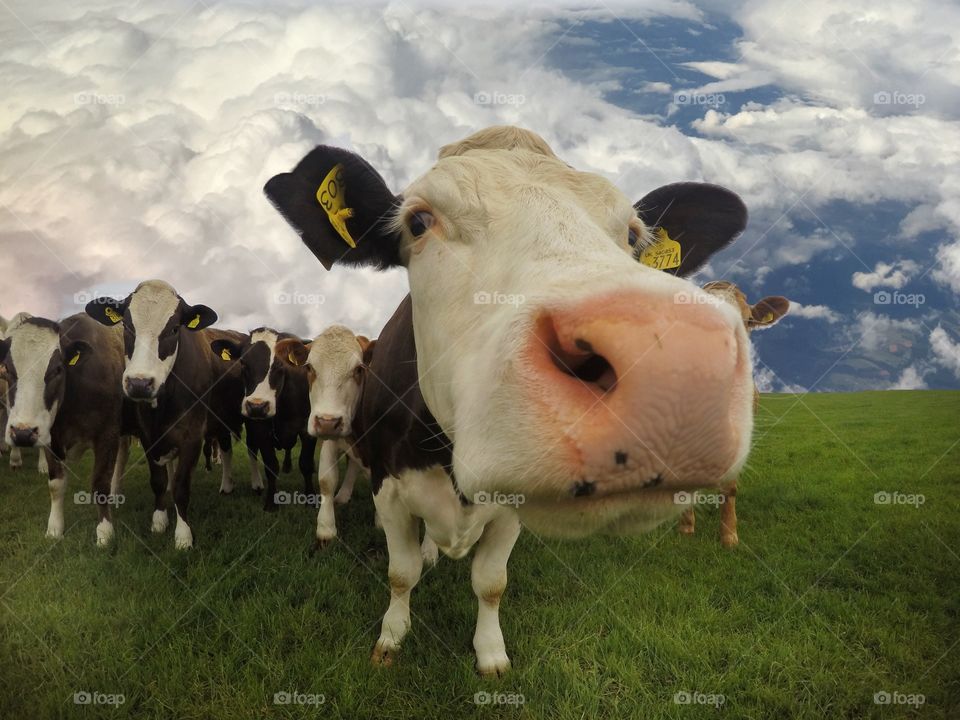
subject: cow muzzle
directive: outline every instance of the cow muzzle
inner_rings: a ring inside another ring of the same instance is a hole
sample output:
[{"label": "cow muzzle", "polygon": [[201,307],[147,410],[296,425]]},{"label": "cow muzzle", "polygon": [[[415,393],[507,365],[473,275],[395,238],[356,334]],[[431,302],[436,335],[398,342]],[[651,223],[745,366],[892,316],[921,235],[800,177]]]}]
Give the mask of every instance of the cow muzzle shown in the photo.
[{"label": "cow muzzle", "polygon": [[123,383],[124,393],[130,400],[139,401],[149,401],[155,399],[157,394],[157,385],[155,379],[151,377],[139,376],[126,376]]},{"label": "cow muzzle", "polygon": [[39,427],[31,427],[24,425],[16,425],[10,427],[9,431],[10,443],[18,447],[33,447],[38,444],[39,436]]},{"label": "cow muzzle", "polygon": [[348,433],[347,427],[342,416],[324,415],[313,415],[309,430],[310,434],[321,439],[339,439],[345,437]]},{"label": "cow muzzle", "polygon": [[251,419],[267,419],[273,417],[275,413],[271,402],[265,400],[249,399],[244,402],[242,414]]}]

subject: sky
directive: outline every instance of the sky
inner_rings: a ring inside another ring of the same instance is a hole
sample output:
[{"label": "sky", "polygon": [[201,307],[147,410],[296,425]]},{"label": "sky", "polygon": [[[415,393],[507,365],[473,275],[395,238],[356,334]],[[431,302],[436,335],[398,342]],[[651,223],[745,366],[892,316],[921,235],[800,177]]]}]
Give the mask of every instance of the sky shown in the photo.
[{"label": "sky", "polygon": [[746,232],[694,279],[732,279],[753,299],[783,294],[793,302],[790,314],[775,327],[754,333],[757,384],[765,391],[960,388],[960,5],[948,2],[722,0],[524,4],[354,3],[141,0],[133,3],[2,0],[0,15],[0,315],[25,311],[53,318],[69,316],[98,294],[125,296],[141,279],[165,278],[189,301],[217,309],[223,326],[246,330],[265,324],[311,337],[335,321],[374,337],[408,289],[405,272],[339,268],[326,273],[262,195],[262,185],[321,142],[351,148],[371,161],[396,191],[431,167],[440,146],[492,124],[517,124],[539,132],[568,164],[605,175],[633,200],[666,183],[692,179],[725,185],[742,196],[751,214]]}]

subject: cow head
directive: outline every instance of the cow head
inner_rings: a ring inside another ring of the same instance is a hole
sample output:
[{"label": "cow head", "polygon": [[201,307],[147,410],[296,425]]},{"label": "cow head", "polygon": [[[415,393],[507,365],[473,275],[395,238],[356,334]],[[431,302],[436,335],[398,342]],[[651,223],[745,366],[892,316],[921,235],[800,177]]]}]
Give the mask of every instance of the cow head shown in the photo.
[{"label": "cow head", "polygon": [[169,284],[159,280],[143,281],[126,299],[99,298],[92,300],[85,308],[87,314],[104,325],[111,326],[122,322],[126,361],[123,376],[123,392],[131,400],[153,402],[169,376],[177,358],[181,330],[196,331],[207,327],[217,320],[216,312],[204,305],[188,305]]},{"label": "cow head", "polygon": [[725,303],[677,302],[677,297],[704,293],[682,277],[695,271],[746,227],[746,209],[735,194],[713,185],[682,183],[657,189],[634,205],[605,178],[569,168],[536,134],[516,128],[497,126],[442,149],[437,164],[397,196],[369,164],[352,152],[324,145],[313,150],[290,172],[273,177],[264,188],[268,197],[326,268],[338,264],[406,267],[410,284],[420,386],[426,403],[453,444],[453,472],[465,496],[522,496],[521,517],[532,528],[556,534],[623,533],[645,530],[678,512],[675,493],[721,484],[739,472],[748,454],[752,429],[750,349],[745,330],[735,309]]},{"label": "cow head", "polygon": [[7,424],[3,431],[8,442],[20,447],[49,446],[51,439],[51,430],[62,402],[69,377],[89,359],[92,349],[88,343],[79,339],[71,340],[55,322],[40,317],[29,317],[18,324],[0,343],[0,364],[8,384],[7,398],[9,409]]},{"label": "cow head", "polygon": [[787,298],[780,296],[766,296],[755,304],[751,305],[742,291],[733,283],[726,281],[713,281],[704,285],[703,290],[732,304],[739,312],[745,327],[749,331],[768,328],[778,322],[789,310],[790,303]]},{"label": "cow head", "polygon": [[286,362],[294,366],[307,368],[311,407],[307,430],[312,436],[324,439],[340,439],[350,435],[354,417],[358,406],[365,368],[364,357],[371,351],[375,341],[354,334],[346,327],[334,325],[325,330],[308,344],[296,339],[281,340],[277,347],[277,354]]},{"label": "cow head", "polygon": [[248,337],[241,343],[226,339],[218,339],[211,342],[212,351],[222,360],[228,362],[239,361],[241,365],[241,374],[244,385],[244,395],[241,406],[242,416],[252,419],[267,419],[275,417],[277,410],[277,396],[283,389],[288,371],[285,363],[277,357],[276,347],[281,335],[271,328],[259,328],[252,331]]}]

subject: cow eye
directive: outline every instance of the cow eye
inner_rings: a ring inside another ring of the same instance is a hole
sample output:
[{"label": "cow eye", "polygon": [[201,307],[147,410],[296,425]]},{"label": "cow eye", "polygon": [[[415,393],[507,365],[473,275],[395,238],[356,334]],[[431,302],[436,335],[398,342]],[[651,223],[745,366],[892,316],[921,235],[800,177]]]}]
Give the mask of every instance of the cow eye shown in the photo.
[{"label": "cow eye", "polygon": [[360,382],[364,371],[363,365],[358,365],[353,372],[353,379],[358,383]]},{"label": "cow eye", "polygon": [[632,226],[628,230],[628,243],[631,247],[635,247],[639,241],[639,235],[637,231]]},{"label": "cow eye", "polygon": [[422,210],[411,213],[407,220],[407,226],[411,233],[415,237],[420,237],[435,224],[435,217],[428,211]]}]

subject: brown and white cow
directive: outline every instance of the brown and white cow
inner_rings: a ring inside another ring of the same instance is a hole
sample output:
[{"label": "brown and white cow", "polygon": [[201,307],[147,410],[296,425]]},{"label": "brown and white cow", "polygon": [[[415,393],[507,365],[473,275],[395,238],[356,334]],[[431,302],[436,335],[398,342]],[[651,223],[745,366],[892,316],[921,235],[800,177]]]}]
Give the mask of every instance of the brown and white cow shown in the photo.
[{"label": "brown and white cow", "polygon": [[[726,281],[714,281],[704,285],[702,290],[736,307],[748,333],[756,329],[768,328],[778,322],[789,311],[789,300],[781,296],[768,296],[751,305],[742,291],[733,283]],[[720,536],[721,544],[726,547],[735,547],[739,541],[737,527],[736,501],[738,477],[734,477],[731,482],[716,495],[721,511]],[[687,507],[681,516],[677,529],[683,534],[695,534],[695,511],[693,507]],[[753,402],[754,413],[759,408],[759,393],[754,385]],[[693,496],[685,493],[684,497],[692,500]]]},{"label": "brown and white cow", "polygon": [[[323,145],[313,150],[293,170],[270,179],[264,192],[322,263],[407,268],[411,292],[378,339],[361,401],[361,457],[370,465],[375,501],[388,543],[391,599],[373,655],[374,662],[390,664],[410,626],[409,598],[423,568],[417,534],[419,517],[445,554],[461,558],[476,544],[471,580],[479,605],[474,642],[480,673],[499,674],[510,666],[497,615],[509,556],[522,524],[535,532],[564,537],[644,532],[677,516],[674,493],[724,485],[741,469],[749,453],[753,419],[750,345],[743,325],[732,306],[674,302],[677,292],[704,293],[682,277],[694,272],[745,228],[746,210],[734,193],[712,185],[682,183],[658,189],[641,200],[637,208],[604,177],[575,170],[557,158],[543,138],[523,129],[495,126],[442,149],[435,165],[397,196],[369,164],[351,151]],[[664,260],[665,273],[634,261],[649,249]]]},{"label": "brown and white cow", "polygon": [[99,521],[96,529],[97,545],[108,545],[114,534],[110,506],[120,500],[113,490],[126,460],[125,451],[118,461],[119,449],[129,447],[129,439],[121,437],[133,431],[125,425],[120,380],[123,369],[122,341],[119,330],[104,328],[82,313],[57,322],[37,317],[26,318],[0,342],[0,359],[8,382],[9,414],[3,430],[5,436],[14,447],[41,447],[49,469],[50,512],[47,529],[47,537],[60,538],[64,531],[64,500],[67,482],[65,464],[69,453],[72,459],[86,447],[92,447],[94,456],[90,501],[97,506]]},{"label": "brown and white cow", "polygon": [[[12,471],[18,471],[23,465],[22,453],[19,447],[9,445],[5,436],[0,438],[0,455],[9,450],[10,454],[9,465]],[[8,383],[5,377],[2,367],[0,367],[0,429],[5,428],[7,424],[8,412],[8,402],[7,395]],[[32,316],[29,312],[19,312],[8,321],[0,316],[0,340]],[[38,455],[37,469],[40,474],[46,476],[49,471],[45,453],[41,451]]]},{"label": "brown and white cow", "polygon": [[[125,361],[121,384],[124,395],[135,403],[136,419],[145,454],[151,462],[150,482],[156,498],[151,530],[157,533],[165,532],[169,522],[165,499],[168,481],[172,481],[172,489],[176,514],[175,548],[185,549],[193,546],[193,532],[187,522],[191,478],[205,438],[215,436],[221,451],[224,475],[232,471],[230,464],[232,436],[240,431],[239,401],[243,393],[239,370],[217,360],[210,352],[210,343],[219,338],[236,336],[229,331],[206,330],[217,320],[216,312],[204,305],[190,305],[168,284],[159,280],[144,281],[125,299],[98,298],[87,304],[86,313],[107,327],[122,323]],[[159,466],[171,465],[176,460],[176,470],[164,472]]]}]

